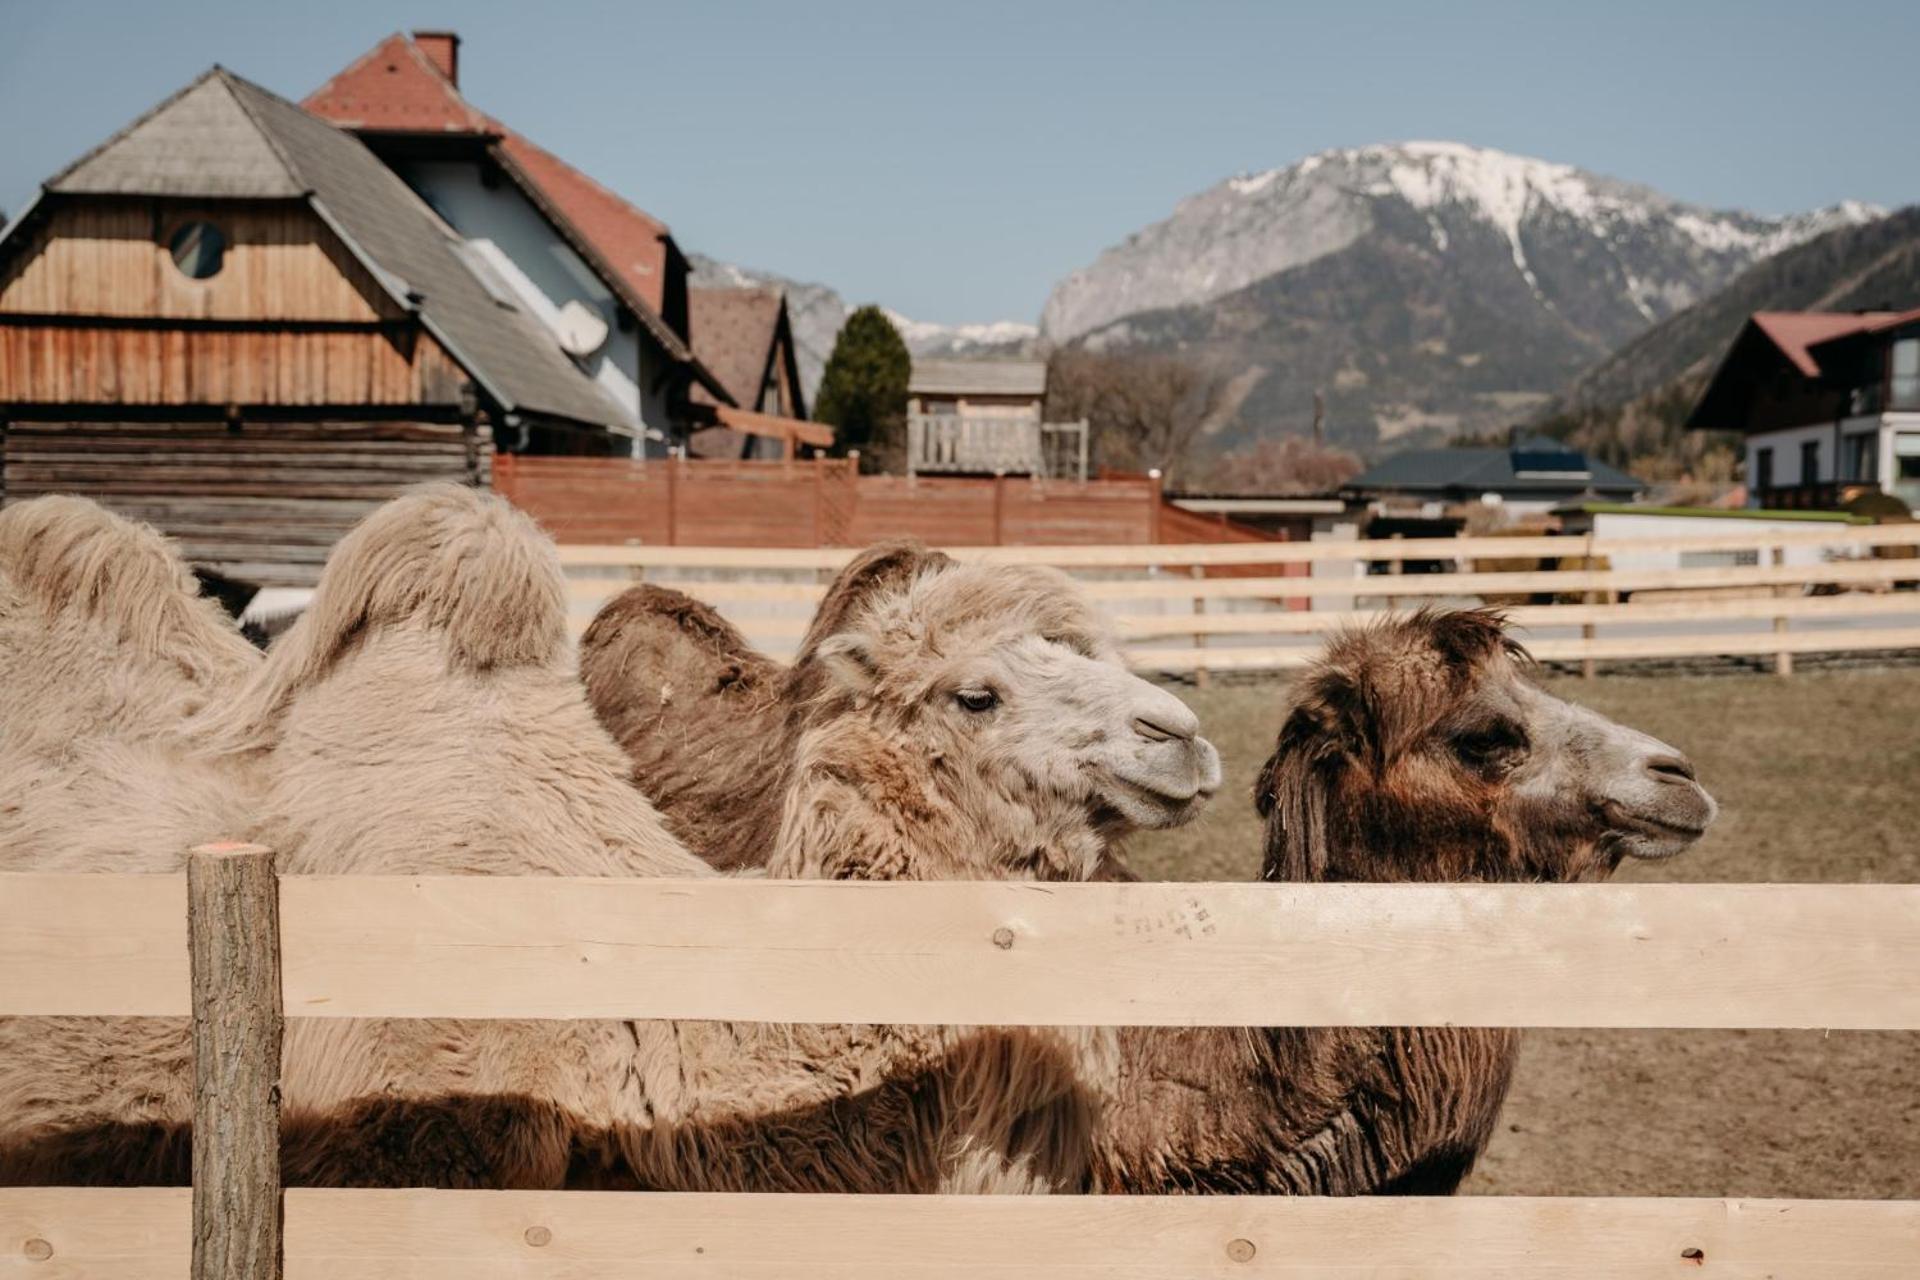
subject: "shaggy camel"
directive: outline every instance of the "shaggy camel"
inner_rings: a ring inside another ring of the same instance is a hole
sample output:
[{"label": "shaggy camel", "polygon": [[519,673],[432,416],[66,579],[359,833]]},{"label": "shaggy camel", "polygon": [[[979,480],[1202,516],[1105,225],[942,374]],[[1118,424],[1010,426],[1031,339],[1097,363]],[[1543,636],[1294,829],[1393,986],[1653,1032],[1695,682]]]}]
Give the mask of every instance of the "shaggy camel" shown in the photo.
[{"label": "shaggy camel", "polygon": [[[1057,1180],[1079,1148],[1031,1138],[1023,1118],[1049,1106],[1085,1116],[1078,1083],[1100,1037],[890,1028],[728,1026],[724,1024],[293,1020],[284,1060],[284,1170],[289,1183],[530,1187],[630,1185],[661,1189],[937,1190],[970,1187],[983,1177]],[[626,760],[589,711],[565,642],[563,585],[551,544],[522,516],[492,497],[440,486],[382,507],[335,548],[309,611],[235,690],[180,731],[195,761],[231,770],[233,831],[271,844],[285,873],[712,875],[663,830],[653,809],[628,783]],[[0,1182],[162,1182],[184,1180],[191,1087],[185,1029],[178,1020],[0,1020]],[[117,870],[177,870],[178,848],[147,845],[109,863]],[[1179,754],[1189,776],[1213,769],[1211,752],[1189,741]],[[792,856],[820,861],[829,849],[798,840]],[[869,655],[842,648],[835,661],[866,671]],[[818,813],[807,829],[829,841],[837,825]],[[1190,787],[1162,807],[1190,809],[1197,787]]]},{"label": "shaggy camel", "polygon": [[194,577],[160,534],[81,499],[49,495],[0,510],[0,788],[0,868],[69,859],[89,863],[157,843],[180,849],[226,832],[228,787],[223,771],[180,759],[170,745],[183,720],[237,687],[262,659],[214,602],[200,595]]},{"label": "shaggy camel", "polygon": [[[1699,837],[1715,808],[1673,748],[1548,695],[1529,679],[1525,656],[1490,612],[1421,613],[1339,638],[1301,683],[1256,798],[1267,825],[1267,881],[1567,881],[1605,878],[1623,857],[1671,857]],[[1510,1078],[1518,1037],[1505,1029],[1122,1029],[1115,1077],[1088,1082],[1088,1095],[1105,1101],[1089,1135],[1088,1186],[1114,1192],[1446,1193],[1455,1189],[1487,1141]],[[591,650],[582,658],[597,708],[638,762],[669,749],[654,733],[680,735],[707,719],[713,749],[726,752],[728,735],[769,732],[796,677],[757,655],[711,611],[658,590],[628,596],[618,615],[618,663],[595,672]],[[777,813],[782,801],[762,788],[715,792],[688,784],[663,809],[688,836],[765,828],[770,816],[740,812],[740,796]],[[816,634],[840,627],[860,606],[846,596],[888,590],[856,576]],[[913,552],[896,550],[885,567],[896,581]],[[983,879],[1000,873],[984,862],[956,873]],[[787,720],[810,713],[806,699],[788,700]],[[950,863],[934,859],[926,873],[956,874]],[[633,689],[621,702],[621,670]]]},{"label": "shaggy camel", "polygon": [[1087,879],[1112,867],[1116,843],[1130,831],[1185,823],[1219,784],[1218,756],[1178,698],[1126,671],[1102,623],[1067,578],[1053,570],[962,565],[912,543],[879,545],[857,557],[833,582],[790,668],[760,655],[715,611],[671,588],[634,587],[604,607],[582,640],[581,673],[595,711],[633,760],[633,776],[688,846],[726,870],[747,867],[793,877]]}]

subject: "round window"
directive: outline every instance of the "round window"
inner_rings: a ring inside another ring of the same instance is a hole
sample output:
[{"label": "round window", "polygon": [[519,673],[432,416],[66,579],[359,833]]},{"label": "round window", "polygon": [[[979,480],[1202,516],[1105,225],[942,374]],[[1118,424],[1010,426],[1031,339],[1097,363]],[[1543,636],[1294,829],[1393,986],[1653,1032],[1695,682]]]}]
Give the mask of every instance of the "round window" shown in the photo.
[{"label": "round window", "polygon": [[170,254],[175,264],[184,275],[197,280],[208,279],[219,272],[223,264],[225,245],[224,237],[218,228],[209,223],[196,221],[184,224],[176,230],[169,244]]}]

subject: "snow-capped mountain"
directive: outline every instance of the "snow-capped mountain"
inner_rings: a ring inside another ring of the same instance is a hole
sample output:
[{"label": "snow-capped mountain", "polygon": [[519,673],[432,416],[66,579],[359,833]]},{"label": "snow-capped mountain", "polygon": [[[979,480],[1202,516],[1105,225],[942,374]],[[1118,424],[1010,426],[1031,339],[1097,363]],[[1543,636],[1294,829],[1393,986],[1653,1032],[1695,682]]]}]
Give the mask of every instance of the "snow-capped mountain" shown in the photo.
[{"label": "snow-capped mountain", "polygon": [[1316,390],[1326,397],[1328,429],[1335,441],[1370,453],[1507,428],[1531,419],[1575,374],[1689,304],[1717,292],[1753,263],[1830,230],[1871,222],[1885,211],[1855,202],[1781,219],[1687,205],[1648,188],[1557,164],[1454,143],[1410,143],[1325,152],[1289,167],[1230,179],[1181,203],[1169,218],[1145,228],[1057,285],[1045,308],[1041,331],[1047,341],[1178,351],[1251,388],[1237,416],[1207,444],[1226,449],[1256,435],[1307,429]]},{"label": "snow-capped mountain", "polygon": [[884,311],[914,355],[935,356],[975,356],[1023,354],[1038,342],[1039,332],[1037,325],[1014,321],[951,325],[913,320],[891,309]]},{"label": "snow-capped mountain", "polygon": [[[694,254],[689,256],[692,284],[697,287],[731,288],[772,286],[785,290],[803,388],[809,404],[813,401],[837,335],[851,310],[840,293],[827,285],[798,281],[769,271],[747,268]],[[910,351],[917,356],[987,356],[1029,353],[1038,341],[1038,327],[1028,323],[1005,321],[977,324],[949,325],[913,320],[887,308],[886,314],[900,332]]]},{"label": "snow-capped mountain", "polygon": [[1426,233],[1427,246],[1441,261],[1461,253],[1462,223],[1492,231],[1506,245],[1515,274],[1546,303],[1555,293],[1533,259],[1574,255],[1617,290],[1622,304],[1647,324],[1678,310],[1757,260],[1837,226],[1860,224],[1885,212],[1853,201],[1788,218],[1769,218],[1684,204],[1643,186],[1591,174],[1566,165],[1450,142],[1414,142],[1324,152],[1285,168],[1234,177],[1180,203],[1170,217],[1133,235],[1057,285],[1044,310],[1041,329],[1053,341],[1071,340],[1138,312],[1200,304],[1343,250],[1379,229],[1384,219],[1411,212]]}]

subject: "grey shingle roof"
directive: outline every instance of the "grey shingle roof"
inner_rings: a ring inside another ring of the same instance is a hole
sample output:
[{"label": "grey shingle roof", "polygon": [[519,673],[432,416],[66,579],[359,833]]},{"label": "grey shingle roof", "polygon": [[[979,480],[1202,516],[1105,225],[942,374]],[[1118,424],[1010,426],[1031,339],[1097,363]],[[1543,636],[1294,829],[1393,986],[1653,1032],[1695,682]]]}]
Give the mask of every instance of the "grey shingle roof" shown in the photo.
[{"label": "grey shingle roof", "polygon": [[1043,395],[1046,389],[1047,365],[1040,361],[988,359],[934,359],[916,358],[913,363],[909,393],[924,395]]},{"label": "grey shingle roof", "polygon": [[65,194],[116,194],[190,197],[283,198],[303,196],[306,191],[246,112],[242,110],[229,83],[216,69],[185,87],[86,154],[45,184],[48,190]]},{"label": "grey shingle roof", "polygon": [[48,183],[51,192],[305,198],[399,303],[417,311],[429,330],[503,408],[604,426],[625,423],[628,415],[561,351],[554,337],[532,315],[496,301],[458,256],[455,234],[357,138],[218,66]]},{"label": "grey shingle roof", "polygon": [[1645,490],[1645,483],[1614,467],[1571,450],[1555,441],[1530,440],[1513,447],[1450,448],[1409,451],[1391,456],[1354,478],[1346,487],[1352,490],[1471,495],[1492,491],[1507,493],[1560,493],[1584,491],[1631,494]]}]

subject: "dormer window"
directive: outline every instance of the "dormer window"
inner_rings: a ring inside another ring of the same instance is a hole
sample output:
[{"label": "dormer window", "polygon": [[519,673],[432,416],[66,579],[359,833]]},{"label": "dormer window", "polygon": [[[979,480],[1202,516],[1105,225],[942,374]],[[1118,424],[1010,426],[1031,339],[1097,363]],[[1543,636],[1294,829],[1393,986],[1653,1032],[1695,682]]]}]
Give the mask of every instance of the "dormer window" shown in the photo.
[{"label": "dormer window", "polygon": [[191,280],[206,280],[217,274],[223,266],[226,243],[223,233],[212,224],[204,221],[194,221],[180,225],[169,241],[169,253],[177,269]]}]

